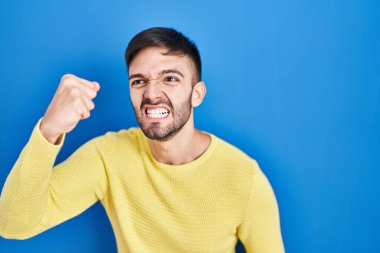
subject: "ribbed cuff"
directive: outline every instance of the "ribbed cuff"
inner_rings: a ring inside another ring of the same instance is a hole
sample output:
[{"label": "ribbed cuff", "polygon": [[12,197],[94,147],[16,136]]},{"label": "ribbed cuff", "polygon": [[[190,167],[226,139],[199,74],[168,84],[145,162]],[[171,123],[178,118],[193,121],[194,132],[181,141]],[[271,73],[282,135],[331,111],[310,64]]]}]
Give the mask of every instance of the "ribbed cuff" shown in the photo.
[{"label": "ribbed cuff", "polygon": [[63,145],[64,141],[65,141],[66,133],[64,133],[59,137],[58,142],[57,144],[53,144],[48,141],[42,134],[40,129],[40,125],[43,118],[42,116],[38,121],[36,125],[35,125],[31,135],[29,139],[29,145],[34,146],[39,150],[47,155],[49,154],[53,154],[57,155]]}]

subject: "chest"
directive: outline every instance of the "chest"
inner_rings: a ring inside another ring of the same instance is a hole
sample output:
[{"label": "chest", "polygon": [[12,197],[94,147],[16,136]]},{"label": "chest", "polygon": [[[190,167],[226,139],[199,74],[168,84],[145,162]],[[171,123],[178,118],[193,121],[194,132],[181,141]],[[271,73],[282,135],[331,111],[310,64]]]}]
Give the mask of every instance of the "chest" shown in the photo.
[{"label": "chest", "polygon": [[131,216],[148,226],[154,226],[158,227],[168,226],[177,230],[186,235],[203,236],[211,231],[215,232],[219,231],[224,234],[234,234],[236,228],[239,222],[243,208],[245,203],[243,193],[235,181],[234,183],[231,175],[210,170],[204,169],[202,173],[185,173],[179,176],[175,175],[166,174],[156,169],[147,169],[143,163],[135,162],[133,168],[127,166],[110,177],[110,186],[114,189],[113,193],[119,195],[116,199],[120,201],[114,203],[116,208],[120,207],[127,206]]}]

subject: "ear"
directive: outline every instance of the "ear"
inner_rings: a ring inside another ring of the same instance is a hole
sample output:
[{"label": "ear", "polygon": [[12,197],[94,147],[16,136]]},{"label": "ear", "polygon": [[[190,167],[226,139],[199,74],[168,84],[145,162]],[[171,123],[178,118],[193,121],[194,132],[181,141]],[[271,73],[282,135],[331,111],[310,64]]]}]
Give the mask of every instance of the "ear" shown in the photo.
[{"label": "ear", "polygon": [[204,82],[202,81],[200,81],[194,85],[192,95],[192,106],[195,107],[199,106],[202,102],[206,93],[206,87]]}]

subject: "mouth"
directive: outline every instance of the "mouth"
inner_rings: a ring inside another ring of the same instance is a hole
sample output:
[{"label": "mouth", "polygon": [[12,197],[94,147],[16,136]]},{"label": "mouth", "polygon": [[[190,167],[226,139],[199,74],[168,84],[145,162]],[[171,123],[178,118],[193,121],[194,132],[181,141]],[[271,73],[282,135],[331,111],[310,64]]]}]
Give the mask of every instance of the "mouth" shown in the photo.
[{"label": "mouth", "polygon": [[146,118],[151,119],[156,119],[154,120],[160,119],[164,119],[168,117],[170,113],[170,110],[166,108],[162,107],[149,108],[149,107],[144,109],[144,114]]}]

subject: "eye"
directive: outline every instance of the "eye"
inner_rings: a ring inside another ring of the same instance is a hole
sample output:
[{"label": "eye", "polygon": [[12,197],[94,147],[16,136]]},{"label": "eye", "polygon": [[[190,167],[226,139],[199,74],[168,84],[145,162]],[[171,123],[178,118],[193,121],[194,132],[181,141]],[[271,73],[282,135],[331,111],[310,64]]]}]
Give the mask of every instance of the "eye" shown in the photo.
[{"label": "eye", "polygon": [[144,80],[140,79],[137,79],[131,82],[131,86],[140,86],[144,84]]},{"label": "eye", "polygon": [[174,76],[169,76],[164,78],[165,82],[171,82],[169,83],[177,82],[180,80],[176,77]]}]

